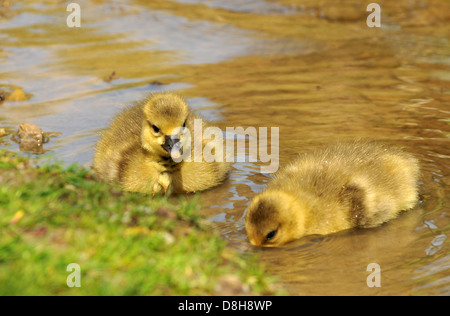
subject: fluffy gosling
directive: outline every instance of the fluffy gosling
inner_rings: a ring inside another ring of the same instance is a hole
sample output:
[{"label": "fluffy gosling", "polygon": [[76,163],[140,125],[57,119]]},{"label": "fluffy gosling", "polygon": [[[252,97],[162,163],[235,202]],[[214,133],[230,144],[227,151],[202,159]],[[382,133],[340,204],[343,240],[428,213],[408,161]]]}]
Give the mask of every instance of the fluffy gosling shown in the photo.
[{"label": "fluffy gosling", "polygon": [[[173,158],[179,158],[182,154],[182,149],[191,151],[194,157],[194,137],[193,129],[195,116],[189,109],[185,101],[180,97],[171,93],[158,93],[152,95],[146,100],[124,110],[113,121],[110,127],[103,132],[97,145],[94,160],[94,169],[101,179],[111,182],[118,181],[126,191],[149,193],[184,193],[200,191],[216,186],[225,180],[231,167],[231,163],[223,162],[207,162],[203,160],[199,162],[189,162],[183,161],[176,163]],[[190,144],[186,144],[185,127],[191,132]],[[206,141],[201,140],[204,148]],[[206,123],[202,121],[204,128]]]},{"label": "fluffy gosling", "polygon": [[250,205],[245,219],[246,231],[250,243],[256,246],[278,246],[307,235],[318,234],[326,234],[357,227],[366,228],[375,227],[394,218],[403,210],[411,209],[418,202],[417,182],[419,175],[419,161],[411,155],[397,148],[376,142],[359,140],[351,142],[342,142],[320,150],[302,155],[289,165],[279,171],[269,183],[265,191],[255,196]]}]

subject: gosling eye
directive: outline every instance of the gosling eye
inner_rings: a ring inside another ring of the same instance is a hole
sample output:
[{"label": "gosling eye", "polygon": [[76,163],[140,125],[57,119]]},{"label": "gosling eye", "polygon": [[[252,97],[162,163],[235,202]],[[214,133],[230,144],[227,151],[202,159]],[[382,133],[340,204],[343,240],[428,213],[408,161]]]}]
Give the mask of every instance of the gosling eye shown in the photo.
[{"label": "gosling eye", "polygon": [[160,131],[160,130],[156,125],[152,125],[153,130],[155,133],[159,133]]},{"label": "gosling eye", "polygon": [[266,235],[265,240],[268,241],[274,238],[277,232],[277,230],[273,230],[271,231]]},{"label": "gosling eye", "polygon": [[185,119],[183,126],[184,129],[186,126],[187,119],[186,121]]}]

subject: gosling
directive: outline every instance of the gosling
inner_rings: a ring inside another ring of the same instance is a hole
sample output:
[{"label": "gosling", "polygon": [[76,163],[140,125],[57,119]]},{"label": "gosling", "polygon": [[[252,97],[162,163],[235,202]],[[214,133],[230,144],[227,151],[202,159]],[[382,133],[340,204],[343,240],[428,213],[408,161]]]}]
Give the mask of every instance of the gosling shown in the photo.
[{"label": "gosling", "polygon": [[[103,132],[97,144],[93,166],[100,179],[110,182],[119,182],[124,190],[135,192],[158,194],[177,193],[187,193],[205,190],[218,185],[226,179],[228,173],[231,168],[231,164],[226,162],[206,162],[202,157],[202,161],[179,161],[183,150],[191,151],[192,157],[199,148],[194,147],[194,137],[186,137],[186,128],[193,134],[194,119],[199,118],[190,111],[185,101],[179,96],[169,93],[157,93],[131,107],[127,108],[114,119],[110,127]],[[200,144],[204,147],[206,140],[200,140]],[[202,126],[206,127],[206,123],[202,119]]]},{"label": "gosling", "polygon": [[419,175],[419,161],[411,155],[397,148],[373,141],[358,140],[350,142],[342,142],[320,150],[299,156],[294,162],[279,171],[269,183],[266,190],[255,196],[250,205],[245,218],[247,236],[252,245],[268,247],[278,246],[307,235],[318,234],[324,235],[352,228],[369,228],[378,226],[396,217],[401,211],[413,208],[418,200],[417,182]]}]

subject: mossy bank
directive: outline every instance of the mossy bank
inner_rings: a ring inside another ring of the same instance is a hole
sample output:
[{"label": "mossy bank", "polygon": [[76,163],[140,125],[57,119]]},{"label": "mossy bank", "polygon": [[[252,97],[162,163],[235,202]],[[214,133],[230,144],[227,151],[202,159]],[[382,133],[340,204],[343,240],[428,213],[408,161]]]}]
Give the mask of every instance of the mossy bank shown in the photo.
[{"label": "mossy bank", "polygon": [[[64,167],[59,164],[43,164],[7,151],[0,151],[0,295],[224,295],[273,294],[272,287],[264,274],[263,268],[255,258],[227,247],[226,242],[197,215],[196,199],[189,201],[182,196],[169,199],[139,194],[124,193],[119,188],[99,182],[90,170],[76,166]],[[67,268],[72,262],[80,266],[79,287],[69,287],[68,282],[77,281]]]}]

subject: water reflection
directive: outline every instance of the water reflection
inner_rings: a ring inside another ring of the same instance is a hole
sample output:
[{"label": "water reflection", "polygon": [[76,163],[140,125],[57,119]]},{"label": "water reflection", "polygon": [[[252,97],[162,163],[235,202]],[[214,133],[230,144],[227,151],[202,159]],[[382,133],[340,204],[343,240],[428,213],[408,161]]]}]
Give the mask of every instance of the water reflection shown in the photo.
[{"label": "water reflection", "polygon": [[275,2],[271,2],[262,0],[256,1],[229,0],[211,0],[206,2],[199,0],[175,0],[178,2],[188,4],[205,4],[213,8],[220,8],[233,11],[242,12],[254,13],[269,14],[294,14],[296,11],[296,6],[294,5],[286,6],[288,5],[282,5]]}]

